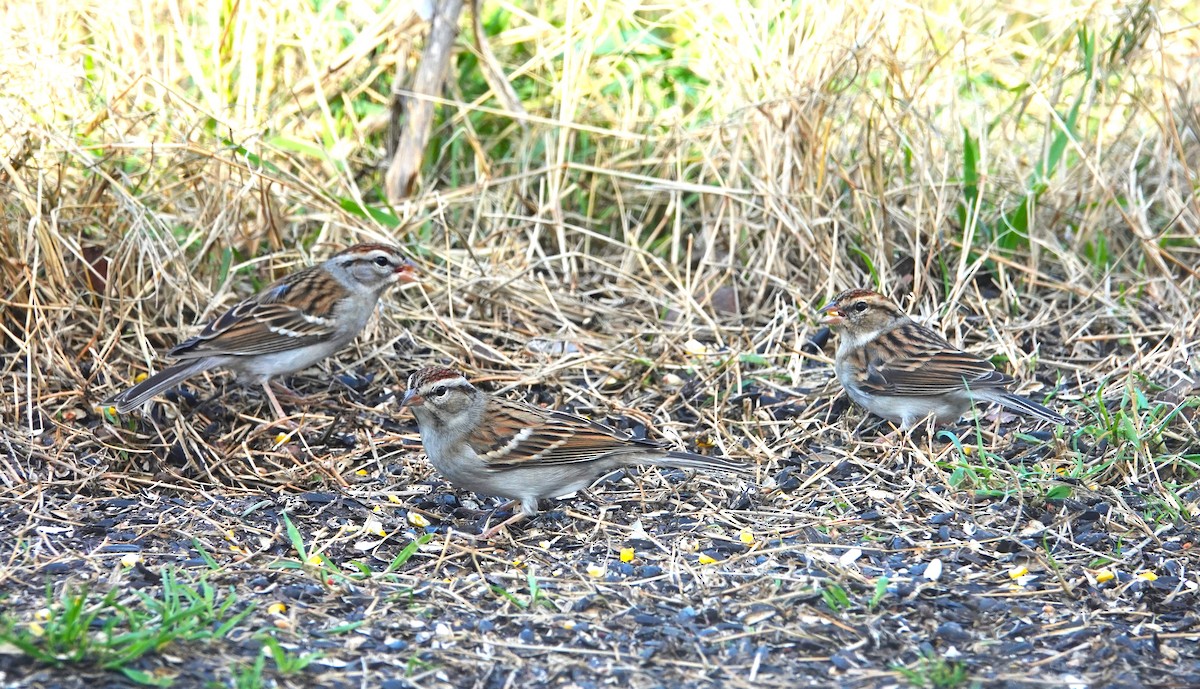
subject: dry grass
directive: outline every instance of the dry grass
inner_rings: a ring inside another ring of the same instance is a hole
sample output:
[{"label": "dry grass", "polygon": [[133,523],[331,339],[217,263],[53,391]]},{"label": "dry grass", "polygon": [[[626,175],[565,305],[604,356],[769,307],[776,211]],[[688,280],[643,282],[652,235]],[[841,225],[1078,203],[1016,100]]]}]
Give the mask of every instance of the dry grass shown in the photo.
[{"label": "dry grass", "polygon": [[[281,686],[348,683],[406,666],[413,685],[813,685],[968,684],[937,670],[958,667],[980,682],[1020,684],[1033,666],[1049,681],[1100,684],[1184,681],[1195,660],[1195,527],[1200,424],[1200,204],[1200,106],[1194,92],[1200,17],[1192,3],[961,5],[892,9],[878,3],[486,4],[481,18],[489,42],[527,114],[515,115],[490,91],[476,39],[464,29],[417,196],[394,209],[380,202],[391,80],[413,71],[424,27],[407,3],[49,3],[14,0],[0,9],[0,273],[4,277],[0,417],[0,594],[21,630],[52,590],[161,590],[160,569],[198,564],[257,608],[239,642],[184,642],[126,665],[188,683],[252,681],[263,630],[325,659],[295,675],[265,669]],[[407,515],[469,528],[471,496],[457,504],[420,458],[410,418],[397,416],[394,390],[420,361],[453,361],[495,388],[592,413],[757,463],[756,489],[653,472],[626,475],[491,547],[440,534],[385,576],[386,565],[422,531]],[[271,278],[359,239],[406,245],[428,276],[422,285],[392,295],[356,347],[296,380],[309,396],[299,433],[277,439],[257,396],[209,375],[145,416],[117,418],[94,405],[147,370],[196,323]],[[839,396],[813,310],[845,286],[878,286],[953,340],[991,355],[1082,425],[1071,433],[1024,435],[1009,417],[885,447]],[[26,687],[67,680],[16,655],[0,653],[0,673]],[[145,565],[123,570],[112,544],[135,543]],[[344,637],[315,632],[349,619],[363,624]],[[325,479],[332,471],[354,482],[341,496]],[[265,612],[274,599],[294,606],[282,616]],[[361,531],[374,517],[389,537]]]}]

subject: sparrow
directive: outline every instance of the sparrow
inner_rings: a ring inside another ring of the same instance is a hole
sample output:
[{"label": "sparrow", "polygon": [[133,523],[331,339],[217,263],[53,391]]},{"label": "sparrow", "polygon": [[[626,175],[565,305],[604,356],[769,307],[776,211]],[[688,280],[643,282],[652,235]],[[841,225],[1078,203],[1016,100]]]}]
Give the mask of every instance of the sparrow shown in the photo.
[{"label": "sparrow", "polygon": [[837,377],[852,400],[872,413],[908,429],[931,416],[938,425],[957,420],[976,402],[990,402],[1056,424],[1073,425],[1069,419],[1031,400],[1008,391],[1015,379],[997,370],[991,362],[955,347],[934,331],[915,322],[889,299],[871,290],[851,289],[840,294],[821,310],[826,324],[840,336],[834,364]]},{"label": "sparrow", "polygon": [[752,467],[726,458],[667,449],[657,442],[635,438],[603,424],[571,414],[494,397],[473,386],[458,370],[436,366],[423,367],[411,375],[401,404],[414,414],[428,458],[435,469],[455,487],[520,501],[521,512],[482,535],[484,539],[518,519],[537,515],[541,498],[556,497],[588,487],[600,476],[619,467],[642,464],[667,467],[720,470],[746,475]]},{"label": "sparrow", "polygon": [[415,268],[396,247],[380,244],[357,244],[338,253],[319,264],[291,273],[207,323],[199,334],[173,347],[167,355],[179,361],[101,403],[115,406],[118,413],[126,413],[191,376],[218,367],[234,370],[242,382],[261,385],[278,419],[286,418],[268,383],[271,378],[296,372],[324,359],[351,342],[368,322],[382,293],[393,283],[415,281]]}]

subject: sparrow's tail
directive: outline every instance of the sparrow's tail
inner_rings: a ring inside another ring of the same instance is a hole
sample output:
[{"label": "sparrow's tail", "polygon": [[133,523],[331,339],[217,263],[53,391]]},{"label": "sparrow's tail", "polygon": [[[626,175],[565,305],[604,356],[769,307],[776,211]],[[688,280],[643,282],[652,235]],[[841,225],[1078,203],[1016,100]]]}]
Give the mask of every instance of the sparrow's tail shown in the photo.
[{"label": "sparrow's tail", "polygon": [[682,451],[668,451],[664,455],[647,459],[645,463],[666,467],[686,469],[695,469],[728,471],[742,475],[748,475],[753,473],[755,468],[753,464],[735,461],[721,456],[708,456]]},{"label": "sparrow's tail", "polygon": [[115,405],[118,413],[126,413],[138,407],[159,393],[176,385],[191,376],[213,367],[217,363],[209,357],[180,361],[150,376],[128,389],[102,402],[104,406]]},{"label": "sparrow's tail", "polygon": [[1011,393],[1004,392],[989,396],[991,400],[1013,410],[1053,423],[1068,426],[1075,425],[1073,421],[1050,409],[1024,397]]}]

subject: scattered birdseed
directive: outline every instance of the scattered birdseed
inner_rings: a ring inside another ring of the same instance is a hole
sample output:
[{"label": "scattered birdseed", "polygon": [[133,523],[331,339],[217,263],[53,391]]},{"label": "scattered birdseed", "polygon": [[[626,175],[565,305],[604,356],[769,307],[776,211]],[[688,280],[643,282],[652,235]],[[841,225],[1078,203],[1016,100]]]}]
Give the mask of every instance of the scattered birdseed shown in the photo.
[{"label": "scattered birdseed", "polygon": [[943,562],[939,559],[935,558],[929,562],[924,572],[924,577],[931,581],[937,581],[940,577],[943,571]]},{"label": "scattered birdseed", "polygon": [[635,552],[633,548],[628,547],[620,550],[620,558],[621,562],[625,563],[629,563],[633,560],[635,556]]},{"label": "scattered birdseed", "polygon": [[387,532],[384,528],[381,522],[373,518],[368,518],[362,528],[362,532],[370,533],[379,536],[385,536]]},{"label": "scattered birdseed", "polygon": [[410,525],[420,528],[423,528],[429,526],[431,522],[422,514],[414,511],[409,511],[407,514],[407,520]]}]

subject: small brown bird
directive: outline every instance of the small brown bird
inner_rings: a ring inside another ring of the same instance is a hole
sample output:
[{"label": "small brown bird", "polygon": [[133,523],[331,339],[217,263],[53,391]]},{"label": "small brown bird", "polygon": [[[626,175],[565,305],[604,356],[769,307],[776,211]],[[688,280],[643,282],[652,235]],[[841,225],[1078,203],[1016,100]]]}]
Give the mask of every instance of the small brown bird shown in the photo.
[{"label": "small brown bird", "polygon": [[170,349],[169,355],[179,361],[103,402],[124,414],[193,375],[217,367],[233,369],[244,382],[261,384],[276,415],[281,419],[285,416],[268,383],[271,378],[305,369],[336,352],[353,340],[371,317],[381,294],[393,283],[415,281],[414,266],[406,260],[398,248],[380,244],[358,244],[336,254],[320,264],[289,274],[209,322],[199,334]]},{"label": "small brown bird", "polygon": [[555,497],[586,488],[604,473],[625,466],[641,464],[749,473],[751,466],[724,458],[665,449],[659,443],[631,438],[613,428],[564,412],[544,409],[487,395],[469,382],[459,371],[432,365],[420,369],[410,376],[402,404],[410,408],[418,423],[422,441],[431,463],[452,485],[472,491],[519,500],[523,511],[482,535],[486,538],[521,516],[536,516],[541,498]]},{"label": "small brown bird", "polygon": [[863,289],[853,289],[841,293],[820,311],[825,314],[825,321],[840,337],[835,359],[836,375],[851,399],[869,411],[907,429],[931,416],[940,424],[957,420],[977,401],[991,402],[1056,424],[1071,425],[1071,420],[1041,405],[1007,390],[1016,380],[997,370],[989,361],[955,347],[935,332],[915,322],[892,302],[876,292]]}]

